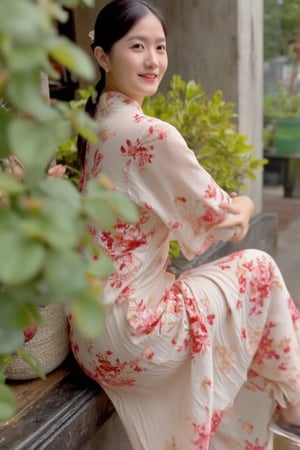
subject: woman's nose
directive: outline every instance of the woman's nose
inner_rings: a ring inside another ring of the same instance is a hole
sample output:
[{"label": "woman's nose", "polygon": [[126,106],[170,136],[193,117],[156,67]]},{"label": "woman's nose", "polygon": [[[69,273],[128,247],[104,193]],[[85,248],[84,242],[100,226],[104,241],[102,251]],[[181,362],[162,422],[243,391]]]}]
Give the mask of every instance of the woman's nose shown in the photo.
[{"label": "woman's nose", "polygon": [[157,67],[158,65],[158,59],[155,51],[149,51],[147,54],[145,61],[145,66],[148,67]]}]

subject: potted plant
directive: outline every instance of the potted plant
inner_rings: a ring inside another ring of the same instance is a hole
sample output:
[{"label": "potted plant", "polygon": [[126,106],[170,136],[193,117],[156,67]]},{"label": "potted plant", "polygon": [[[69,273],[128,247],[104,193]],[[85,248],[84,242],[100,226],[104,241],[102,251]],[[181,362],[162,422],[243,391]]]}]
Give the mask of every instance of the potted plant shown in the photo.
[{"label": "potted plant", "polygon": [[276,93],[265,95],[264,100],[264,128],[265,148],[273,155],[287,157],[292,156],[300,152],[300,98],[298,94],[289,94],[287,88],[281,86]]}]

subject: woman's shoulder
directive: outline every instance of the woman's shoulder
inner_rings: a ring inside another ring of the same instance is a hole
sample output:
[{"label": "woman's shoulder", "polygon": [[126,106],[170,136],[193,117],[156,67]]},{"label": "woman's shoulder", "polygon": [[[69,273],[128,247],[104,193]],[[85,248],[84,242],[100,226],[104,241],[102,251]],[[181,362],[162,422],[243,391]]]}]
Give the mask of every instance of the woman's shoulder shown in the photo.
[{"label": "woman's shoulder", "polygon": [[158,118],[145,115],[148,121],[148,128],[143,130],[146,134],[155,136],[163,143],[173,145],[171,144],[180,142],[186,145],[185,139],[183,137],[174,125]]},{"label": "woman's shoulder", "polygon": [[144,119],[150,123],[154,126],[158,126],[163,127],[167,129],[171,129],[174,128],[173,125],[154,116],[151,116],[147,114],[142,111],[141,114],[144,118]]},{"label": "woman's shoulder", "polygon": [[162,139],[163,136],[165,138],[162,140],[175,139],[183,139],[183,138],[177,129],[170,123],[160,119],[156,117],[150,116],[144,113],[141,113],[140,122],[142,128],[144,128],[144,133],[148,134],[157,135]]}]

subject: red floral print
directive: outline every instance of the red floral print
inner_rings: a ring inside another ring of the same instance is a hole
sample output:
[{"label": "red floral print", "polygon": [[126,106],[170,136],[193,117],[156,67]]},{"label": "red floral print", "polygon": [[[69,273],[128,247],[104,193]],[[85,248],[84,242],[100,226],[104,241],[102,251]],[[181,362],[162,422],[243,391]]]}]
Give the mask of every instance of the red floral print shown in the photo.
[{"label": "red floral print", "polygon": [[267,446],[268,446],[268,442],[265,442],[261,444],[260,445],[259,440],[257,437],[254,442],[251,442],[247,440],[245,442],[245,450],[266,450]]},{"label": "red floral print", "polygon": [[113,355],[113,351],[107,351],[103,354],[96,354],[96,364],[91,370],[84,366],[82,367],[85,372],[89,374],[89,376],[104,386],[120,386],[134,386],[136,381],[133,374],[138,374],[146,370],[138,364],[138,360],[134,360],[123,362],[118,358],[114,358],[112,361]]},{"label": "red floral print", "polygon": [[275,323],[270,322],[266,324],[264,332],[258,349],[254,357],[255,362],[260,365],[264,363],[265,359],[273,359],[278,360],[280,359],[280,355],[276,348],[276,343],[274,342],[274,338],[271,337],[272,333],[272,329],[276,327]]},{"label": "red floral print", "polygon": [[137,138],[134,144],[128,139],[126,140],[126,144],[122,145],[120,148],[121,153],[125,155],[130,162],[131,159],[136,161],[141,169],[147,164],[151,164],[153,156],[153,150],[154,150],[153,146],[148,147],[142,144],[141,139]]}]

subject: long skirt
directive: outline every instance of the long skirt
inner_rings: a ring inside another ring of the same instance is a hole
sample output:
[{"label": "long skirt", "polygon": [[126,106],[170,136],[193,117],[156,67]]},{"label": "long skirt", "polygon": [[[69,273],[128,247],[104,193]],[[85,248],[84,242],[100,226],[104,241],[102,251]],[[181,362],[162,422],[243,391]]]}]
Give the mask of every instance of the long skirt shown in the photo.
[{"label": "long skirt", "polygon": [[126,301],[114,304],[107,315],[105,329],[99,339],[92,341],[81,336],[70,315],[72,349],[77,360],[84,371],[101,385],[112,401],[129,437],[133,450],[267,450],[270,438],[269,425],[276,408],[285,406],[287,402],[295,403],[300,401],[300,323],[298,310],[291,299],[280,272],[273,259],[267,254],[258,250],[242,250],[226,257],[185,272],[167,288],[158,303],[130,298]]}]

